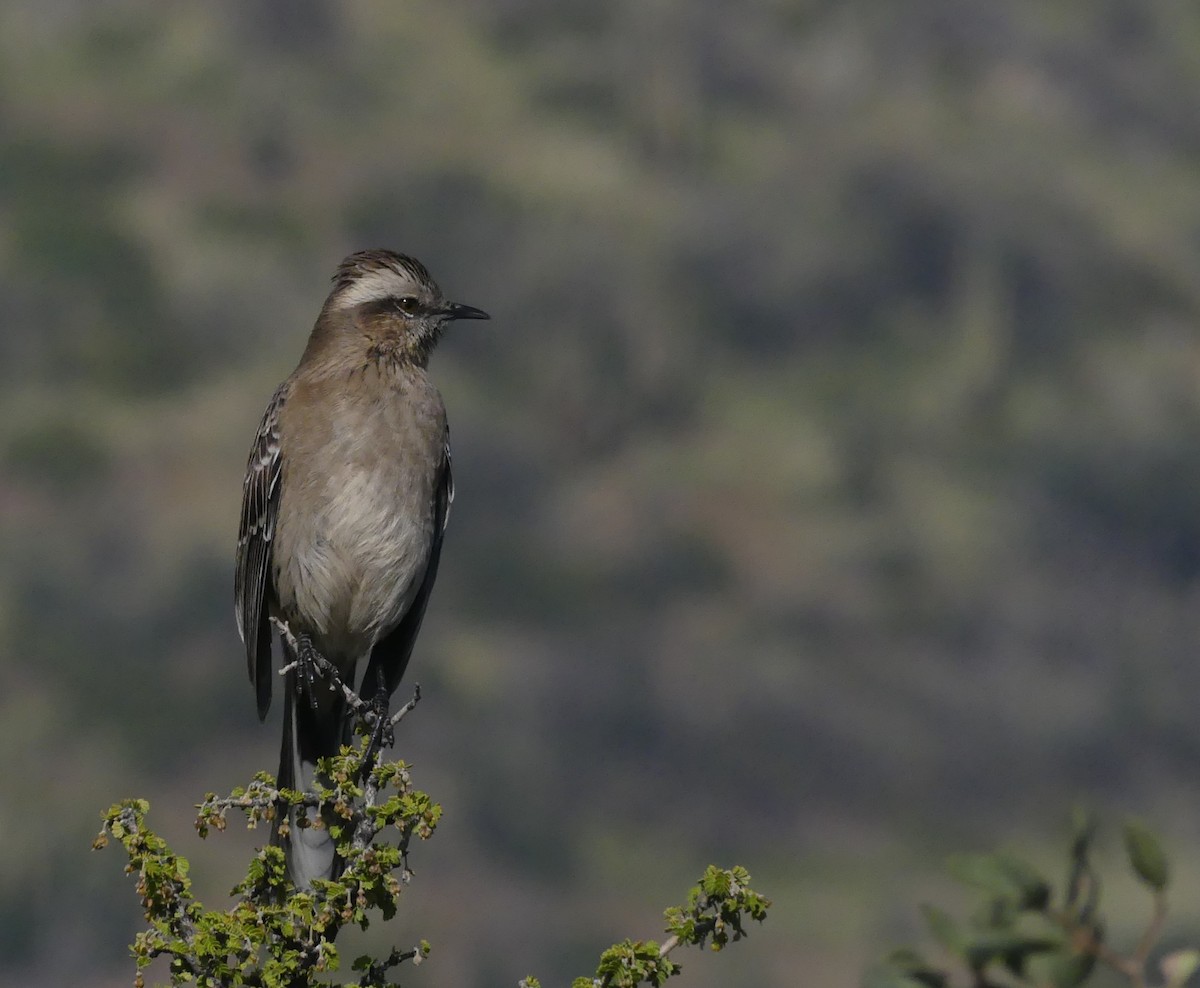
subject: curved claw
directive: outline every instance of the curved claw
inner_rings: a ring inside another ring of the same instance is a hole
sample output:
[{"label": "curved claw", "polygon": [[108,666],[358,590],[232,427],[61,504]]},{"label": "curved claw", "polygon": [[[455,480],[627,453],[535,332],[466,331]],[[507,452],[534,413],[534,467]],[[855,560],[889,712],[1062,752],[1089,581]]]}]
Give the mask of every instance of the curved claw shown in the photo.
[{"label": "curved claw", "polygon": [[381,748],[394,745],[394,735],[389,714],[391,693],[387,686],[382,670],[379,670],[377,678],[377,688],[371,702],[373,722],[371,734],[363,758],[363,766],[370,766]]},{"label": "curved claw", "polygon": [[306,699],[310,709],[314,712],[319,708],[316,692],[316,683],[319,678],[323,678],[321,667],[321,656],[306,633],[298,636],[296,660],[298,667],[297,688],[301,696]]}]

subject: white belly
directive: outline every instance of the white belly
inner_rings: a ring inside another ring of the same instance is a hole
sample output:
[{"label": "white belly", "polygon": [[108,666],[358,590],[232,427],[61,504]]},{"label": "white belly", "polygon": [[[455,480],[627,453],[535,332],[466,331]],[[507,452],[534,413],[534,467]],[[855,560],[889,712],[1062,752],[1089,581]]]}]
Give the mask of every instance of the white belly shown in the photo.
[{"label": "white belly", "polygon": [[279,609],[295,633],[307,632],[327,659],[347,670],[398,625],[410,607],[424,576],[433,539],[434,487],[446,430],[440,401],[425,415],[414,414],[406,404],[384,401],[337,402],[316,437],[297,442],[284,435],[281,501],[272,553]]},{"label": "white belly", "polygon": [[419,517],[398,499],[391,470],[372,475],[355,473],[330,498],[306,545],[298,548],[293,566],[294,607],[317,642],[319,649],[333,661],[350,662],[366,654],[375,643],[395,628],[409,608],[424,573],[433,520],[427,510]]}]

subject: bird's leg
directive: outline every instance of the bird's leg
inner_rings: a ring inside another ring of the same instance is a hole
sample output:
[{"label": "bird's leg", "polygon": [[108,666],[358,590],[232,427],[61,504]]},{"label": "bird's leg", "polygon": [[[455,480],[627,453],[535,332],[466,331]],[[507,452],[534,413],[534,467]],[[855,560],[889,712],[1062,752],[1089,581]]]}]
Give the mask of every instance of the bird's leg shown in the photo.
[{"label": "bird's leg", "polygon": [[284,620],[272,616],[270,620],[276,627],[284,640],[292,660],[280,670],[281,674],[297,671],[297,691],[307,698],[312,709],[316,711],[317,703],[315,688],[318,677],[328,681],[330,689],[339,689],[356,712],[364,705],[357,695],[342,679],[336,667],[320,653],[307,633],[295,634]]},{"label": "bird's leg", "polygon": [[363,704],[363,709],[358,711],[367,725],[371,727],[371,733],[363,757],[364,773],[373,765],[373,760],[382,748],[394,746],[396,724],[417,705],[421,698],[420,684],[415,684],[413,696],[395,714],[390,716],[390,692],[387,688],[382,671],[379,671],[377,690],[370,705]]},{"label": "bird's leg", "polygon": [[337,677],[336,669],[318,651],[307,634],[301,633],[297,638],[296,658],[297,672],[297,683],[300,694],[307,699],[310,709],[315,712],[318,708],[318,701],[316,691],[316,680],[320,678]]},{"label": "bird's leg", "polygon": [[384,747],[391,747],[394,743],[394,734],[392,728],[392,722],[388,715],[390,704],[390,691],[387,686],[383,672],[379,669],[377,679],[377,687],[370,704],[370,715],[368,722],[372,728],[362,761],[364,768],[372,765],[379,751]]}]

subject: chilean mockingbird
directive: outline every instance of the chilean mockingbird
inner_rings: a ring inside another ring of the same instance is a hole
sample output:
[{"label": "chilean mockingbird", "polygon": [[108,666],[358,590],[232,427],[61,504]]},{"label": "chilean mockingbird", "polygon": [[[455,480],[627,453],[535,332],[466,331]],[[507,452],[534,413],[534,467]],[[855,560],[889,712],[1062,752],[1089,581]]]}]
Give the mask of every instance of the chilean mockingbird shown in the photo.
[{"label": "chilean mockingbird", "polygon": [[[426,373],[430,354],[449,320],[490,318],[480,309],[447,301],[421,262],[384,249],[355,252],[341,263],[296,370],[273,394],[257,432],[247,465],[236,562],[235,610],[261,717],[265,717],[273,692],[272,618],[289,628],[282,647],[289,662],[306,658],[293,652],[313,649],[331,663],[352,687],[359,662],[368,659],[362,689],[395,691],[409,660],[436,574],[444,530],[453,494],[447,420],[443,400]],[[350,717],[343,693],[321,688],[301,696],[302,680],[293,670],[287,676],[279,786],[303,790],[313,783],[316,759],[335,754],[350,735]],[[277,821],[273,840],[284,845],[292,882],[306,888],[314,878],[333,878],[338,868],[328,830],[297,826],[294,809],[285,839]]]}]

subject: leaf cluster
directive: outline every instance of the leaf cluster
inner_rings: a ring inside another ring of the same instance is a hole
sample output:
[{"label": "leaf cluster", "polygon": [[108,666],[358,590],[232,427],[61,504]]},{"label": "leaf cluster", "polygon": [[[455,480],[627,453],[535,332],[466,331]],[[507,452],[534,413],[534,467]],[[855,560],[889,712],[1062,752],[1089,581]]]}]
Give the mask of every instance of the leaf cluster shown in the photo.
[{"label": "leaf cluster", "polygon": [[[442,808],[414,786],[406,762],[381,760],[366,736],[355,747],[344,747],[337,757],[322,760],[312,790],[302,792],[276,786],[275,778],[264,772],[224,797],[209,793],[197,808],[196,829],[201,838],[226,829],[229,812],[241,813],[249,829],[278,820],[278,833],[285,838],[291,824],[327,828],[345,865],[336,880],[314,881],[310,889],[298,889],[290,883],[283,849],[273,844],[263,847],[251,861],[245,878],[232,890],[236,900],[226,911],[205,909],[194,897],[187,862],[146,826],[149,803],[131,798],[109,808],[94,848],[115,840],[125,848],[148,926],[134,938],[135,988],[144,988],[145,970],[156,958],[168,957],[171,984],[292,988],[334,985],[325,979],[342,965],[335,938],[346,925],[366,929],[376,915],[387,921],[395,915],[403,889],[412,880],[407,858],[411,839],[433,836]],[[717,951],[746,936],[745,919],[762,922],[771,903],[749,887],[750,875],[742,868],[720,869],[710,865],[684,904],[666,909],[666,942],[624,940],[603,952],[594,976],[575,979],[574,988],[628,988],[643,984],[658,986],[681,970],[668,956],[679,945],[705,946]],[[410,949],[394,949],[384,957],[360,956],[351,965],[360,988],[383,988],[403,963],[420,964],[431,949],[425,940]],[[526,978],[524,988],[541,988],[535,978]]]},{"label": "leaf cluster", "polygon": [[920,951],[908,946],[897,949],[866,975],[863,988],[952,988],[958,971],[964,972],[962,983],[977,988],[1017,985],[1032,988],[1074,988],[1089,983],[1099,964],[1118,973],[1134,988],[1160,983],[1166,988],[1181,988],[1200,964],[1200,951],[1184,950],[1170,954],[1160,962],[1161,983],[1147,980],[1148,959],[1158,942],[1165,917],[1169,866],[1160,842],[1151,831],[1137,821],[1125,824],[1123,835],[1128,866],[1151,894],[1153,914],[1137,945],[1125,954],[1108,945],[1101,911],[1101,884],[1091,859],[1098,827],[1092,814],[1078,809],[1074,815],[1065,880],[1058,890],[1035,867],[1017,855],[1006,852],[953,855],[948,868],[959,881],[981,893],[978,907],[964,922],[935,905],[921,907],[928,931],[954,963],[949,968],[930,962]]},{"label": "leaf cluster", "polygon": [[[251,860],[246,876],[233,890],[235,902],[228,910],[207,910],[193,898],[187,860],[177,855],[144,823],[149,807],[145,800],[127,800],[110,808],[95,846],[103,847],[110,838],[121,843],[130,859],[125,871],[137,875],[137,888],[149,927],[137,936],[132,948],[138,972],[135,985],[142,988],[145,968],[157,957],[168,956],[172,984],[239,985],[270,987],[333,984],[319,979],[342,965],[334,940],[345,925],[366,929],[376,913],[386,921],[395,915],[403,889],[411,878],[406,859],[411,838],[432,836],[442,808],[414,786],[405,762],[365,761],[362,745],[321,761],[314,789],[306,792],[277,788],[273,777],[263,772],[225,798],[209,793],[198,807],[196,827],[200,837],[225,829],[230,810],[244,814],[248,828],[280,817],[280,834],[286,837],[290,807],[317,807],[314,824],[304,813],[294,814],[300,824],[327,828],[345,865],[336,880],[315,881],[310,889],[297,889],[290,884],[282,848],[268,844]],[[386,986],[390,971],[408,960],[418,964],[430,951],[425,941],[408,950],[393,950],[385,957],[359,956],[352,965],[359,986]]]},{"label": "leaf cluster", "polygon": [[[681,971],[681,966],[668,958],[671,951],[681,945],[704,946],[706,941],[714,952],[748,935],[743,923],[748,918],[762,923],[771,904],[769,900],[750,888],[750,874],[743,868],[722,869],[709,865],[697,885],[690,890],[686,905],[668,907],[664,914],[669,938],[661,944],[653,940],[625,940],[603,952],[594,976],[575,978],[571,988],[631,988],[644,984],[658,986]],[[529,983],[531,988],[537,985],[535,980]]]}]

